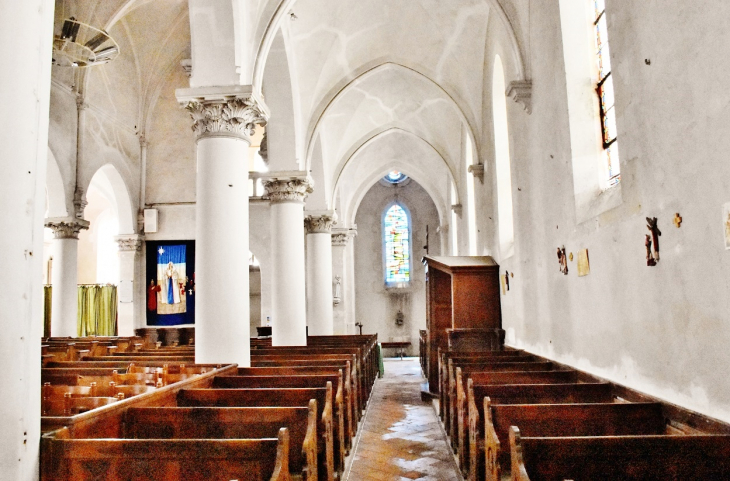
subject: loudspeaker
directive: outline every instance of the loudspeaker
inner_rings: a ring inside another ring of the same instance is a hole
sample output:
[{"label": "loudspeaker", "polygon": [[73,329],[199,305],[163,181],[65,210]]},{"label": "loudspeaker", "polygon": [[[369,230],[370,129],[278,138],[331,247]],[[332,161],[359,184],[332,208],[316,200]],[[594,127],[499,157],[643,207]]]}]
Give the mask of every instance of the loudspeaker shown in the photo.
[{"label": "loudspeaker", "polygon": [[158,229],[158,209],[144,209],[144,233],[156,233]]}]

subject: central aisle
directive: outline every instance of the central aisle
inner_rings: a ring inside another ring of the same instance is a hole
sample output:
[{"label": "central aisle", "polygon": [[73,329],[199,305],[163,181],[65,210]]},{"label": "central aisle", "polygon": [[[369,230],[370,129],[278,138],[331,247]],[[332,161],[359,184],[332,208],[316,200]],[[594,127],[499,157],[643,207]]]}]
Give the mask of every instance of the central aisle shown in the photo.
[{"label": "central aisle", "polygon": [[418,358],[396,359],[385,359],[385,377],[376,381],[368,409],[361,428],[361,432],[353,451],[351,464],[344,477],[344,481],[460,481],[460,477],[451,451],[433,408],[430,404],[420,401],[420,385],[426,381],[421,375]]}]

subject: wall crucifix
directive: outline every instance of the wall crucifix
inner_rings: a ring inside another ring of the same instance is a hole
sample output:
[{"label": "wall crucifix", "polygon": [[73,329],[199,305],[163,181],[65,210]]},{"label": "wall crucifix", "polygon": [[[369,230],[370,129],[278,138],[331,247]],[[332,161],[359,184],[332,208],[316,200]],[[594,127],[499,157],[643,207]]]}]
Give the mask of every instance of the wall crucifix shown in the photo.
[{"label": "wall crucifix", "polygon": [[659,236],[661,236],[661,232],[657,227],[658,219],[655,217],[652,218],[648,217],[646,218],[647,224],[647,228],[650,232],[650,235],[646,235],[645,244],[647,252],[647,266],[655,266],[660,259],[659,246]]}]

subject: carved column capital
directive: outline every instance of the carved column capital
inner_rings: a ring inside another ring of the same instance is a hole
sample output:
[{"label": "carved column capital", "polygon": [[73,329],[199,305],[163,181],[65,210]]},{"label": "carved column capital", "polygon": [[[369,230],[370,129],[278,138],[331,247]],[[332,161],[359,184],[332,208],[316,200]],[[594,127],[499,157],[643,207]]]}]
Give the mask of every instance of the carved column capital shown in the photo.
[{"label": "carved column capital", "polygon": [[352,228],[336,228],[332,230],[332,246],[347,246],[351,239],[357,236],[357,230]]},{"label": "carved column capital", "polygon": [[313,192],[313,180],[303,172],[291,172],[289,173],[275,173],[270,177],[266,178],[262,178],[262,184],[271,203],[298,202],[303,203],[308,194]]},{"label": "carved column capital", "polygon": [[56,239],[78,239],[78,236],[81,230],[88,229],[90,224],[87,220],[70,217],[64,217],[60,218],[50,218],[46,219],[44,225],[53,230],[55,240]]},{"label": "carved column capital", "polygon": [[337,224],[337,214],[333,211],[319,212],[311,211],[305,213],[304,223],[307,233],[322,233],[327,234],[331,233],[333,225]]},{"label": "carved column capital", "polygon": [[523,80],[521,81],[512,81],[509,85],[507,91],[505,92],[507,96],[511,98],[516,102],[522,104],[527,113],[531,114],[531,93],[532,85],[530,80]]},{"label": "carved column capital", "polygon": [[115,240],[118,244],[119,252],[137,252],[141,250],[142,242],[144,238],[140,235],[136,234],[131,234],[129,235],[124,235],[116,236]]},{"label": "carved column capital", "polygon": [[231,137],[240,138],[250,143],[250,138],[254,132],[256,124],[266,124],[269,116],[268,110],[263,102],[252,90],[250,86],[235,86],[226,88],[218,87],[213,87],[201,89],[180,89],[176,91],[178,100],[190,114],[193,121],[192,129],[195,133],[197,140],[210,137]]},{"label": "carved column capital", "polygon": [[485,169],[484,164],[478,163],[480,164],[473,164],[468,166],[468,172],[472,174],[475,177],[479,179],[482,184],[484,180],[484,173]]}]

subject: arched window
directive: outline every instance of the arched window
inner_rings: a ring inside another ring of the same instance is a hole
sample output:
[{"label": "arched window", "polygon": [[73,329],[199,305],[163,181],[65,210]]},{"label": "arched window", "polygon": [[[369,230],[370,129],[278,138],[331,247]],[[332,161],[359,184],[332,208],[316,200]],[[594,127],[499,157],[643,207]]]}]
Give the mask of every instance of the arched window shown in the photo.
[{"label": "arched window", "polygon": [[594,11],[594,22],[596,57],[596,62],[598,69],[598,81],[596,90],[598,94],[602,136],[603,160],[606,171],[605,178],[606,186],[610,187],[619,183],[620,179],[620,169],[618,157],[618,150],[614,101],[613,78],[611,74],[611,65],[606,23],[605,4],[604,0],[592,0]]},{"label": "arched window", "polygon": [[506,105],[504,72],[501,58],[497,55],[494,62],[493,83],[492,87],[493,99],[494,138],[498,199],[498,218],[500,249],[502,258],[510,257],[514,252],[514,235],[511,166],[509,147],[507,109]]},{"label": "arched window", "polygon": [[384,215],[383,222],[385,257],[385,278],[386,284],[396,284],[409,282],[410,278],[410,228],[408,216],[404,208],[397,204],[393,204],[386,211]]}]

